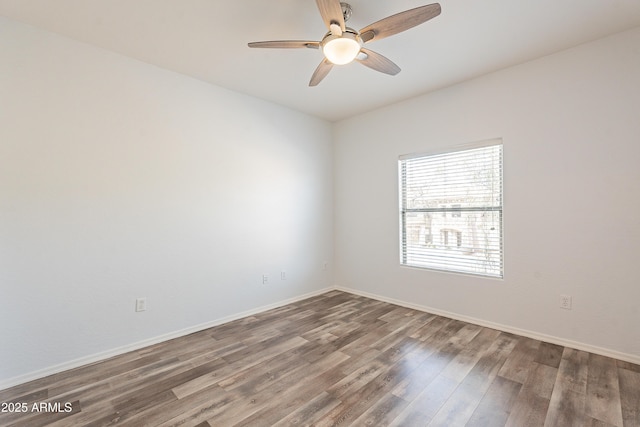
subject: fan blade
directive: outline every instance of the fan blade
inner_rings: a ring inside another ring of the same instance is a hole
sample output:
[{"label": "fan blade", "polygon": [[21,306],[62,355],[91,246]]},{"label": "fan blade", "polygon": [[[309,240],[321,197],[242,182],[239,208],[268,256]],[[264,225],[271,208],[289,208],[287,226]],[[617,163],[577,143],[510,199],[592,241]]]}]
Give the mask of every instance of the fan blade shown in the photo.
[{"label": "fan blade", "polygon": [[319,42],[315,41],[289,40],[284,40],[280,41],[269,41],[251,42],[247,44],[251,48],[310,48],[319,49]]},{"label": "fan blade", "polygon": [[327,75],[331,71],[333,64],[325,58],[319,65],[314,72],[309,82],[309,86],[317,86]]},{"label": "fan blade", "polygon": [[[345,30],[345,23],[341,5],[339,0],[316,0],[317,5],[323,20],[328,29],[336,36],[340,36]],[[340,34],[336,34],[336,28],[331,28],[332,24],[340,26]]]},{"label": "fan blade", "polygon": [[408,10],[388,17],[374,23],[360,30],[360,36],[364,43],[374,40],[379,40],[392,35],[402,32],[427,21],[437,16],[441,13],[441,6],[437,3],[427,5]]},{"label": "fan blade", "polygon": [[362,48],[361,52],[365,54],[366,58],[362,59],[356,58],[360,63],[370,68],[383,73],[391,75],[397,75],[401,70],[396,64],[384,56],[368,49]]}]

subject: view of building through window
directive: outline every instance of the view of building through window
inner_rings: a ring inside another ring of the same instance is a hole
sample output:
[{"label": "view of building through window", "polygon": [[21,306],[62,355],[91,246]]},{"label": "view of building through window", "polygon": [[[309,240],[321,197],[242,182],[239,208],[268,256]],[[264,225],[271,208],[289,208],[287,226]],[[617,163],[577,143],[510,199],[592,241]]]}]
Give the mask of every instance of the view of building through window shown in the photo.
[{"label": "view of building through window", "polygon": [[502,144],[497,140],[461,150],[443,153],[401,157],[400,161],[401,221],[401,261],[403,265],[498,277],[503,277],[502,228]]}]

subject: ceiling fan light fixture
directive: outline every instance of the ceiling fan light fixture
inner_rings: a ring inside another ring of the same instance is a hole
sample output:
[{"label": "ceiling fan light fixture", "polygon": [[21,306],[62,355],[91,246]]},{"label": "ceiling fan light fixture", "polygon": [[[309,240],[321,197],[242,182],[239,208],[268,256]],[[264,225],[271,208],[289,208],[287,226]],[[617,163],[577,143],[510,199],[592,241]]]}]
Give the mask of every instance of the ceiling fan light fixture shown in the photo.
[{"label": "ceiling fan light fixture", "polygon": [[337,36],[330,34],[322,41],[322,50],[325,57],[332,63],[336,65],[342,65],[350,63],[356,58],[360,51],[361,45],[356,34],[349,32],[344,32],[341,36]]},{"label": "ceiling fan light fixture", "polygon": [[314,72],[308,86],[317,86],[327,75],[334,65],[344,65],[356,60],[361,64],[376,71],[390,75],[396,75],[401,71],[400,67],[384,56],[363,46],[368,43],[400,33],[423,23],[441,14],[441,7],[439,3],[435,3],[417,7],[386,17],[367,26],[358,31],[346,26],[346,21],[350,19],[352,9],[349,4],[335,0],[315,0],[325,26],[329,29],[321,41],[297,40],[278,40],[247,43],[250,48],[308,48],[321,49],[324,57]]}]

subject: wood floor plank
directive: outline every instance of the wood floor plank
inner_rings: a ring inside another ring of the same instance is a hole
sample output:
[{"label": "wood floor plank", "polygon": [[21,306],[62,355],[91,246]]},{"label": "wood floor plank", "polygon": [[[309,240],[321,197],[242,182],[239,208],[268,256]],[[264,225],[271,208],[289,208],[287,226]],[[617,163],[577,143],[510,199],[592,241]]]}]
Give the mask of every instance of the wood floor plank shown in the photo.
[{"label": "wood floor plank", "polygon": [[[435,378],[442,372],[457,355],[466,341],[458,339],[452,340],[463,328],[459,328],[453,335],[445,334],[435,334],[422,344],[420,348],[426,357],[419,367],[415,370],[415,374],[404,380],[394,388],[393,394],[406,400],[411,401]],[[468,339],[472,336],[463,331],[460,333]]]},{"label": "wood floor plank", "polygon": [[540,341],[525,337],[520,337],[512,353],[498,373],[499,376],[524,384],[529,375],[533,362],[542,343]]},{"label": "wood floor plank", "polygon": [[315,398],[292,412],[273,425],[273,427],[300,426],[308,425],[312,424],[338,405],[340,401],[327,392],[323,392]]},{"label": "wood floor plank", "polygon": [[545,364],[555,368],[558,368],[560,364],[563,352],[563,347],[558,345],[542,342],[539,347],[534,362]]},{"label": "wood floor plank", "polygon": [[411,373],[398,366],[392,366],[379,374],[370,381],[353,393],[342,397],[341,403],[317,421],[315,425],[320,426],[348,425],[355,422],[355,420],[386,395],[400,381]]},{"label": "wood floor plank", "polygon": [[302,353],[299,355],[310,363],[314,363],[329,354],[339,350],[343,347],[366,334],[368,332],[363,328],[359,328],[344,335],[332,341],[317,347],[308,352]]},{"label": "wood floor plank", "polygon": [[588,365],[589,354],[585,352],[568,348],[565,348],[561,361],[558,366],[558,375],[550,401],[549,407],[545,421],[545,426],[550,427],[554,426],[561,427],[572,426],[579,427],[584,425],[588,419],[585,411]]},{"label": "wood floor plank", "polygon": [[174,387],[172,391],[178,398],[182,398],[189,394],[198,392],[201,389],[217,383],[237,374],[238,370],[249,368],[262,362],[270,359],[284,351],[309,342],[301,337],[295,337],[285,341],[279,340],[269,341],[274,345],[260,344],[256,344],[255,347],[249,347],[254,351],[246,351],[246,349],[231,354],[222,358],[227,363],[218,369],[214,370],[185,382]]},{"label": "wood floor plank", "polygon": [[586,419],[585,427],[618,427],[615,425],[613,425],[603,421],[587,416]]},{"label": "wood floor plank", "polygon": [[307,367],[308,363],[302,358],[298,357],[297,350],[293,349],[279,354],[258,364],[250,366],[245,369],[238,369],[233,375],[229,376],[222,380],[217,382],[219,386],[227,390],[231,390],[240,387],[245,387],[249,386],[255,388],[259,386],[261,382],[269,382],[281,377],[285,376],[289,373],[302,367]]},{"label": "wood floor plank", "polygon": [[458,382],[462,381],[485,353],[487,352],[491,345],[501,333],[495,330],[484,328],[479,328],[477,334],[468,342],[461,342],[456,345],[461,349],[442,372],[442,375],[450,378]]},{"label": "wood floor plank", "polygon": [[612,425],[619,426],[623,426],[617,365],[615,360],[607,357],[593,354],[589,354],[588,361],[587,387],[586,394],[586,406],[585,411],[588,416]]},{"label": "wood floor plank", "polygon": [[355,370],[350,374],[345,376],[326,390],[334,397],[340,400],[344,396],[352,395],[383,372],[385,367],[383,363],[377,359],[374,359]]},{"label": "wood floor plank", "polygon": [[363,352],[371,349],[372,344],[376,343],[385,336],[391,332],[384,325],[379,327],[375,327],[364,335],[349,343],[342,347],[341,351],[347,354],[357,355]]},{"label": "wood floor plank", "polygon": [[624,369],[638,373],[640,373],[640,365],[636,364],[633,364],[629,362],[618,360],[616,361],[619,368],[620,368]]},{"label": "wood floor plank", "polygon": [[0,425],[61,427],[88,426],[216,427],[239,426],[365,426],[505,426],[516,427],[541,426],[640,427],[640,366],[451,319],[339,291],[330,292],[78,368],[0,391],[0,402],[35,404],[72,403],[72,412],[0,413]]},{"label": "wood floor plank", "polygon": [[227,407],[233,404],[240,395],[238,392],[229,392],[214,385],[186,397],[173,401],[164,405],[160,410],[149,409],[139,412],[127,420],[121,425],[129,427],[150,426],[158,427],[164,425],[173,426],[171,425],[198,424],[205,422],[207,418],[212,416]]},{"label": "wood floor plank", "polygon": [[[334,352],[324,359],[312,365],[306,370],[300,372],[298,376],[289,376],[261,392],[257,397],[266,399],[270,404],[257,411],[243,415],[243,418],[236,417],[234,420],[217,417],[209,421],[210,424],[229,425],[224,422],[236,422],[242,425],[262,425],[271,426],[302,407],[321,394],[332,385],[344,377],[338,367],[349,357],[339,352]],[[255,394],[247,393],[255,398]]]},{"label": "wood floor plank", "polygon": [[640,427],[640,372],[619,368],[618,371],[619,384],[621,397],[621,407],[624,427]]},{"label": "wood floor plank", "polygon": [[421,426],[427,426],[431,418],[426,417],[423,413],[416,408],[409,409],[405,408],[406,409],[387,426],[392,427]]},{"label": "wood floor plank", "polygon": [[[132,369],[143,366],[157,360],[157,355],[146,358],[141,358],[137,353],[122,355],[122,360],[117,357],[109,359],[101,363],[99,369],[95,369],[96,363],[56,374],[46,378],[34,381],[32,384],[37,388],[50,388],[54,387],[58,390],[72,390],[85,384],[98,382],[119,374],[128,372]],[[11,390],[19,390],[25,385],[22,385],[6,391],[11,393]],[[6,398],[0,393],[0,401],[6,401]]]},{"label": "wood floor plank", "polygon": [[420,318],[410,317],[406,317],[406,323],[401,326],[396,324],[394,328],[388,324],[386,328],[391,331],[376,342],[371,344],[372,348],[378,349],[383,352],[388,349],[397,345],[401,341],[408,339],[408,338],[419,342],[419,340],[406,336],[411,334],[412,327],[416,329],[423,326],[424,322],[422,322]]},{"label": "wood floor plank", "polygon": [[399,415],[408,404],[404,399],[399,398],[391,393],[386,393],[383,398],[373,405],[352,423],[356,425],[371,426],[387,426]]},{"label": "wood floor plank", "polygon": [[411,337],[424,341],[435,334],[446,326],[454,321],[451,319],[439,316],[436,316],[426,321],[424,325],[410,335]]},{"label": "wood floor plank", "polygon": [[434,417],[429,425],[437,426],[452,425],[463,425],[467,423],[481,400],[500,370],[506,359],[517,343],[517,338],[509,334],[501,333],[484,355],[476,364],[470,372]]},{"label": "wood floor plank", "polygon": [[458,382],[449,378],[439,375],[432,379],[411,402],[389,425],[398,427],[418,425],[427,425],[441,408],[458,386]]},{"label": "wood floor plank", "polygon": [[558,369],[545,364],[540,364],[532,361],[529,370],[529,374],[522,387],[511,410],[510,415],[504,426],[513,427],[531,427],[544,425],[552,394],[557,377]]},{"label": "wood floor plank", "polygon": [[31,392],[27,392],[26,394],[19,396],[15,397],[7,396],[6,400],[3,400],[3,402],[8,403],[22,403],[31,404],[38,401],[43,401],[47,399],[49,395],[49,388],[42,388],[44,389],[35,390]]},{"label": "wood floor plank", "polygon": [[511,409],[522,386],[521,383],[497,376],[485,394],[480,401],[478,406],[466,424],[467,427],[485,427],[489,425],[504,425],[510,414]]},{"label": "wood floor plank", "polygon": [[516,400],[516,401],[511,410],[509,417],[505,423],[505,427],[543,427],[545,424],[546,417],[550,402],[550,400],[536,395],[532,395],[527,398],[527,400]]}]

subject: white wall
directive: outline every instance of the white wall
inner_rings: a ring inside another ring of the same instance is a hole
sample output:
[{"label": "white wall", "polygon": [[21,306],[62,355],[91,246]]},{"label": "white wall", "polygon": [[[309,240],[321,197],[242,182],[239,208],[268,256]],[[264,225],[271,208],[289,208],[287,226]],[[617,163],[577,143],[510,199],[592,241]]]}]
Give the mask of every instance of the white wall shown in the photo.
[{"label": "white wall", "polygon": [[[335,125],[334,168],[336,285],[371,294],[514,329],[612,351],[628,359],[640,361],[640,285],[638,269],[640,241],[640,28],[626,32],[344,121]],[[505,279],[497,280],[399,267],[397,163],[398,155],[493,138],[504,138],[504,219]],[[559,309],[560,293],[573,296],[573,311]]]},{"label": "white wall", "polygon": [[[322,271],[323,261],[332,259],[332,160],[331,127],[329,123],[24,25],[0,18],[0,338],[0,383],[9,384],[85,358],[325,289],[333,284],[331,269]],[[148,297],[149,311],[134,313],[134,303],[136,297]],[[262,273],[270,274],[270,285],[262,285]],[[285,282],[280,280],[281,269],[288,273]]]}]

